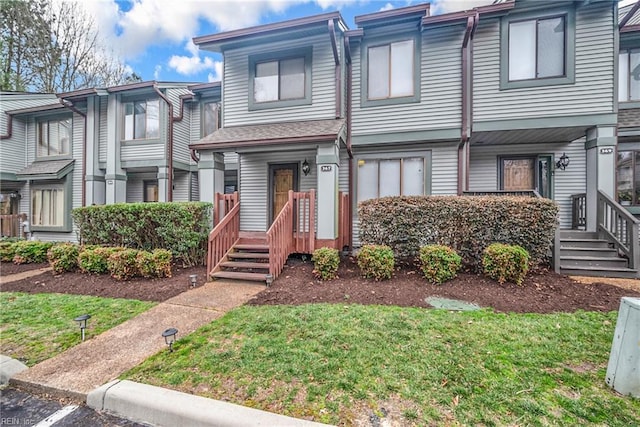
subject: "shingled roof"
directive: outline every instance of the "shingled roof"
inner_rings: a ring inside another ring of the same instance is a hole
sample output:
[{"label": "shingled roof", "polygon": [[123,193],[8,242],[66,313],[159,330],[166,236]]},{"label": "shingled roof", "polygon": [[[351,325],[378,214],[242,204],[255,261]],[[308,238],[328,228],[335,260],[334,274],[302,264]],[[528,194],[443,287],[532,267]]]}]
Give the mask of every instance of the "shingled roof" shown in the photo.
[{"label": "shingled roof", "polygon": [[344,119],[331,119],[327,120],[302,121],[229,127],[222,128],[194,143],[190,144],[191,149],[208,149],[235,148],[251,146],[314,142],[335,141],[344,130],[345,124]]},{"label": "shingled roof", "polygon": [[72,166],[75,160],[69,159],[62,160],[36,161],[16,173],[17,178],[20,180],[45,179],[60,179],[72,170]]}]

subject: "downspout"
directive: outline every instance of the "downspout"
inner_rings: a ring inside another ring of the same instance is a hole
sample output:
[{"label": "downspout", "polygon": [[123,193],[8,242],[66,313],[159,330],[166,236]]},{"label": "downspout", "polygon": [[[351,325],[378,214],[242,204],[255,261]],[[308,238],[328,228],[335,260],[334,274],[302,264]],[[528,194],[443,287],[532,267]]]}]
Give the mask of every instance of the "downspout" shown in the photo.
[{"label": "downspout", "polygon": [[3,135],[0,135],[0,140],[8,139],[12,137],[12,127],[13,117],[12,115],[5,112],[5,113],[7,117],[7,134]]},{"label": "downspout", "polygon": [[152,87],[159,97],[167,104],[168,108],[168,116],[169,118],[168,123],[169,127],[168,131],[167,152],[168,175],[168,179],[167,200],[172,203],[173,199],[173,120],[173,105],[166,95],[159,90],[155,83]]},{"label": "downspout", "polygon": [[353,198],[354,184],[353,180],[354,172],[354,158],[352,150],[352,142],[351,138],[352,131],[351,127],[352,115],[352,58],[350,48],[349,36],[345,36],[344,41],[346,65],[346,103],[347,137],[347,151],[349,158],[348,185],[349,223],[349,248],[353,248],[353,238],[352,234],[353,228]]},{"label": "downspout", "polygon": [[[184,105],[186,100],[192,101],[195,99],[195,95],[191,92],[179,96],[180,101],[180,105],[179,116],[174,118],[172,116],[172,122],[180,122],[183,120],[184,112]],[[199,158],[195,155],[195,149],[190,149],[190,155],[192,160],[197,163],[199,162]]]},{"label": "downspout", "polygon": [[84,123],[83,127],[82,154],[82,177],[81,200],[81,205],[83,208],[86,204],[86,166],[87,158],[86,154],[87,150],[86,148],[87,138],[87,114],[83,112],[76,108],[72,102],[62,99],[58,99],[62,105],[70,110],[75,113],[83,117]]},{"label": "downspout", "polygon": [[342,109],[341,76],[341,69],[339,55],[337,45],[337,38],[335,30],[335,25],[333,20],[328,20],[328,27],[335,65],[335,83],[334,81],[335,89],[335,117],[338,118],[342,117]]},{"label": "downspout", "polygon": [[461,138],[458,147],[458,154],[457,189],[458,195],[462,195],[466,188],[468,169],[466,164],[468,144],[470,138],[469,131],[469,83],[469,60],[468,58],[469,52],[468,48],[475,22],[475,16],[468,16],[467,23],[462,45],[461,54],[461,81],[462,85],[461,128]]},{"label": "downspout", "polygon": [[[473,76],[474,64],[474,38],[477,27],[478,27],[480,15],[477,9],[474,18],[474,24],[471,32],[469,50],[469,63],[468,65],[470,73],[469,80],[468,113],[468,127],[469,131],[468,138],[470,142],[473,130],[473,90],[474,80]],[[466,152],[465,166],[467,173],[466,172],[465,189],[468,191],[470,183],[470,145],[468,145]]]}]

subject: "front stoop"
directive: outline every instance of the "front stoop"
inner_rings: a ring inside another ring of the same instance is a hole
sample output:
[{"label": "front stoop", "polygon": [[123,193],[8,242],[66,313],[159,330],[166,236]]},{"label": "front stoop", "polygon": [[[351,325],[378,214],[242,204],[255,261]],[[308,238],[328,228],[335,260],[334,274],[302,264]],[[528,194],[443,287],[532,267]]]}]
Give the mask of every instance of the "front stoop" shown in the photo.
[{"label": "front stoop", "polygon": [[224,261],[220,264],[221,269],[212,273],[211,277],[215,279],[226,279],[261,282],[267,283],[269,272],[269,247],[265,241],[256,241],[254,238],[253,241],[246,242],[242,240],[232,248],[232,251],[227,255],[228,260]]},{"label": "front stoop", "polygon": [[636,278],[638,273],[636,270],[629,268],[628,260],[620,255],[606,240],[599,239],[597,233],[573,230],[561,231],[560,242],[560,273],[567,275],[626,278]]}]

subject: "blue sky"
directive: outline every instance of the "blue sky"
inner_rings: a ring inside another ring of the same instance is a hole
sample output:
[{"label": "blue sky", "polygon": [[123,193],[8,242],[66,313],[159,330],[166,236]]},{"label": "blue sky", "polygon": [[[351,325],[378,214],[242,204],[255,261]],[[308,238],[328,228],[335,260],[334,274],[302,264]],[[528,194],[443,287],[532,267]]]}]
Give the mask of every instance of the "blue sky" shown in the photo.
[{"label": "blue sky", "polygon": [[[340,11],[348,26],[355,29],[354,16],[395,8],[424,3],[424,1],[397,0],[86,0],[80,3],[98,24],[101,40],[136,73],[146,80],[203,82],[219,80],[222,67],[222,58],[214,54],[200,51],[190,42],[193,37],[332,11]],[[431,15],[468,9],[481,5],[490,4],[493,0],[431,0]],[[636,0],[624,0],[623,5]]]}]

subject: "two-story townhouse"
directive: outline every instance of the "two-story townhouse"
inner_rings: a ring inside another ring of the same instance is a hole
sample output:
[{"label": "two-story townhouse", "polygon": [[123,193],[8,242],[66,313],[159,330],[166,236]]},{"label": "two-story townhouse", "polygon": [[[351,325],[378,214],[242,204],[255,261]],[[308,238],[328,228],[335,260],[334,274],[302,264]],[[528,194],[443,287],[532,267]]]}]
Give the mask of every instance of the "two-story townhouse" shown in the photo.
[{"label": "two-story townhouse", "polygon": [[618,145],[616,174],[617,200],[627,209],[636,216],[640,216],[640,2],[619,9],[619,47],[618,74]]},{"label": "two-story townhouse", "polygon": [[[70,212],[75,207],[123,202],[181,201],[199,200],[197,160],[189,148],[190,141],[200,138],[217,128],[220,97],[220,83],[195,85],[184,83],[166,83],[151,81],[101,89],[94,88],[53,95],[48,104],[6,111],[8,116],[23,124],[23,153],[7,153],[7,159],[22,160],[21,167],[15,172],[16,182],[21,182],[22,202],[18,212],[26,213],[29,219],[32,237],[43,240],[76,240]],[[232,175],[228,183],[235,185]]]}]

